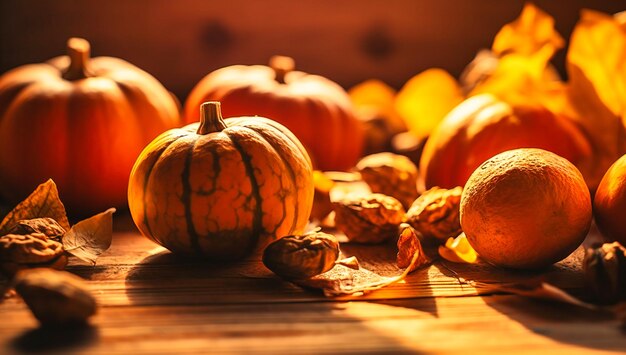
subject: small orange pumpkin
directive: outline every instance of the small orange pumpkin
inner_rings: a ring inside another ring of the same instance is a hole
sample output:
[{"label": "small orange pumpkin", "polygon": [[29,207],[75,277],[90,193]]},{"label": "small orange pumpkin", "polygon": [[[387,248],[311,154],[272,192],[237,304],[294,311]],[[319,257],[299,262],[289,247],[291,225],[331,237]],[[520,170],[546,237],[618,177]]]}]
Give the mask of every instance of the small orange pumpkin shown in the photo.
[{"label": "small orange pumpkin", "polygon": [[214,260],[235,260],[246,256],[256,249],[262,248],[278,237],[304,232],[312,208],[314,187],[311,163],[307,153],[294,135],[280,124],[263,117],[236,117],[222,120],[219,102],[208,102],[201,105],[201,122],[164,132],[144,149],[131,172],[128,194],[129,205],[132,217],[142,234],[176,253],[201,256]]},{"label": "small orange pumpkin", "polygon": [[177,102],[156,79],[126,61],[110,57],[89,58],[90,43],[82,39],[73,38],[68,41],[68,56],[54,58],[46,63],[21,66],[0,76],[0,194],[14,203],[27,195],[39,184],[52,177],[59,187],[62,200],[73,214],[87,214],[113,206],[122,207],[126,204],[128,175],[137,156],[143,147],[162,131],[179,125],[180,119]]},{"label": "small orange pumpkin", "polygon": [[217,70],[204,77],[192,90],[185,104],[185,118],[187,123],[198,122],[198,107],[204,101],[220,101],[224,108],[224,117],[248,116],[257,115],[270,118],[284,125],[296,135],[308,150],[317,169],[324,170],[332,170],[347,169],[353,166],[361,155],[364,142],[364,133],[360,121],[355,117],[349,97],[343,88],[326,78],[294,70],[294,61],[290,57],[276,56],[270,60],[270,66],[256,65],[252,66],[234,65]]},{"label": "small orange pumpkin", "polygon": [[579,167],[587,162],[592,154],[590,143],[577,126],[565,117],[556,115],[546,109],[535,106],[512,106],[490,94],[482,94],[467,99],[452,110],[432,133],[425,145],[420,163],[420,186],[427,189],[436,186],[447,188],[465,185],[472,172],[488,159],[505,151],[520,148],[539,148],[550,151],[565,158]]}]

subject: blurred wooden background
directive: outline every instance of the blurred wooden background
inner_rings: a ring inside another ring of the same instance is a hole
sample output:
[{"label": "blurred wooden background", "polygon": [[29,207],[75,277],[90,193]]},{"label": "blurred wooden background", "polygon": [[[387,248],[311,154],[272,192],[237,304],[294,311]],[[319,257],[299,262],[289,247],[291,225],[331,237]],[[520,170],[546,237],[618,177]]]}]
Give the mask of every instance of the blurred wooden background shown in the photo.
[{"label": "blurred wooden background", "polygon": [[[328,0],[306,1],[274,0],[252,1],[240,0],[218,1],[194,0],[107,0],[0,0],[0,74],[22,64],[39,62],[64,53],[65,40],[71,36],[81,36],[91,41],[94,55],[105,55],[121,57],[151,73],[183,99],[200,78],[214,69],[231,64],[264,64],[272,54],[293,55],[300,69],[330,77],[346,88],[368,78],[379,78],[398,88],[411,76],[429,67],[442,67],[457,76],[479,48],[489,47],[495,34],[501,26],[517,17],[524,1],[472,0],[425,1],[421,0]],[[543,0],[535,3],[555,17],[559,31],[567,38],[577,19],[581,8],[592,8],[611,13],[626,10],[624,1]],[[563,72],[564,50],[556,58],[557,68]]]}]

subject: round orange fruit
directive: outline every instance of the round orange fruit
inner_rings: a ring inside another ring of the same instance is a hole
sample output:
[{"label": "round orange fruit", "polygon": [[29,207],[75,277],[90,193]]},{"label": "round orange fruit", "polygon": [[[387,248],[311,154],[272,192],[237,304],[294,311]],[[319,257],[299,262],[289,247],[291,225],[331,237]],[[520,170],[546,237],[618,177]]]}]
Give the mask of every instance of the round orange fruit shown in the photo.
[{"label": "round orange fruit", "polygon": [[610,241],[618,241],[623,244],[626,244],[626,155],[624,155],[613,164],[604,175],[599,185],[594,198],[593,211],[598,228],[603,235]]},{"label": "round orange fruit", "polygon": [[574,165],[567,160],[546,150],[531,148],[523,148],[503,152],[487,160],[472,173],[462,193],[460,208],[460,217],[461,225],[471,245],[484,260],[498,266],[520,269],[538,269],[546,267],[566,257],[581,244],[589,230],[592,216],[590,195],[582,175]]}]

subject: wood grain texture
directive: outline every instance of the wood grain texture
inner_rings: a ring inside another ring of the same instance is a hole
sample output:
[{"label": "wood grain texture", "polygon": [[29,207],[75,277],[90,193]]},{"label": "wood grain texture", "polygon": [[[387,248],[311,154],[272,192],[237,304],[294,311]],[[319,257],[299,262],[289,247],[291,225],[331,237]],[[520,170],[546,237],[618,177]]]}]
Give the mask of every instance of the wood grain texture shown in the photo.
[{"label": "wood grain texture", "polygon": [[[0,322],[0,353],[16,353],[45,350],[60,353],[74,352],[96,354],[127,353],[188,353],[192,352],[265,353],[363,353],[414,352],[505,353],[544,352],[563,354],[595,352],[616,352],[626,350],[626,338],[611,315],[563,305],[534,301],[511,295],[478,295],[482,291],[462,284],[442,265],[416,272],[403,283],[357,298],[346,300],[329,299],[314,291],[302,289],[276,277],[256,261],[245,261],[225,267],[178,259],[128,227],[128,219],[118,218],[112,248],[99,259],[96,267],[81,265],[74,259],[68,269],[87,279],[101,306],[90,327],[74,329],[41,329],[18,297],[6,299],[0,306],[0,319],[11,321]],[[493,282],[502,282],[528,278],[533,275],[485,269],[483,265],[464,268],[454,267],[459,276]],[[580,288],[580,272],[574,263],[553,268],[547,275],[567,289]],[[385,247],[368,251],[379,256],[369,259],[369,266],[381,263],[391,254]],[[365,253],[354,246],[343,246],[346,253]]]}]

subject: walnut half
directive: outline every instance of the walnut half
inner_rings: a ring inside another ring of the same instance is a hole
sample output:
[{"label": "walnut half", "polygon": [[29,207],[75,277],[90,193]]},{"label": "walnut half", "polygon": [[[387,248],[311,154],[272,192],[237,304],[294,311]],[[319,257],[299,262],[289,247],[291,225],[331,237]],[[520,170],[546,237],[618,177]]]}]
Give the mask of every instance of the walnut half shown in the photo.
[{"label": "walnut half", "polygon": [[435,244],[443,244],[448,238],[458,236],[461,232],[460,220],[459,216],[460,210],[460,203],[462,188],[458,187],[449,190],[437,187],[433,187],[425,192],[416,199],[407,213],[407,222],[424,236],[424,241]]}]

